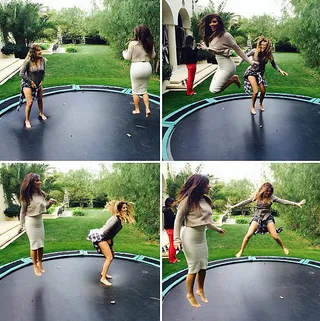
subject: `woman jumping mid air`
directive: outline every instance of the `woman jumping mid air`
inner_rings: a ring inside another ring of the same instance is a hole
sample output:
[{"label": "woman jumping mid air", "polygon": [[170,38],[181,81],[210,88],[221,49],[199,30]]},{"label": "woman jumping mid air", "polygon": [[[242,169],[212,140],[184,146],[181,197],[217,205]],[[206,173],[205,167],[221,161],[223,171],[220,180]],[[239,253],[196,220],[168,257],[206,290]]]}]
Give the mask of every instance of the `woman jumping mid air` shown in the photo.
[{"label": "woman jumping mid air", "polygon": [[249,224],[249,229],[243,240],[240,251],[236,255],[236,257],[240,257],[242,254],[250,239],[253,234],[263,234],[269,232],[274,239],[280,246],[285,254],[288,255],[289,251],[287,248],[285,248],[275,228],[275,222],[274,218],[271,214],[271,207],[274,202],[280,203],[286,205],[290,205],[297,206],[301,208],[303,204],[305,204],[305,200],[300,201],[299,203],[286,200],[276,197],[273,193],[273,186],[267,182],[262,185],[255,194],[248,199],[230,207],[231,209],[249,204],[249,203],[254,202],[256,203],[255,209],[254,216]]},{"label": "woman jumping mid air", "polygon": [[251,50],[246,56],[252,56],[254,61],[258,62],[260,64],[253,66],[249,66],[245,72],[244,77],[244,91],[250,95],[250,91],[252,87],[252,97],[251,112],[254,116],[256,114],[255,107],[255,103],[257,99],[259,89],[260,87],[259,107],[261,111],[264,111],[263,102],[266,92],[267,83],[264,76],[266,63],[267,64],[270,60],[271,66],[284,76],[288,76],[289,74],[279,68],[274,59],[272,53],[272,45],[271,41],[267,38],[263,37],[259,37],[256,48]]}]

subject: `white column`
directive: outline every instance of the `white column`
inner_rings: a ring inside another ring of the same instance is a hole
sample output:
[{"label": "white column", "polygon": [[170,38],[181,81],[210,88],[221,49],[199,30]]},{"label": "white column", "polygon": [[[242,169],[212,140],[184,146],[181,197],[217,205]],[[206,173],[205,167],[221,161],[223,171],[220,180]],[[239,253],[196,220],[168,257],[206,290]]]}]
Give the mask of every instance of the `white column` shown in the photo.
[{"label": "white column", "polygon": [[173,68],[173,70],[175,70],[177,69],[177,65],[176,46],[176,42],[175,29],[175,25],[168,25],[168,32],[169,50],[169,56],[170,64]]}]

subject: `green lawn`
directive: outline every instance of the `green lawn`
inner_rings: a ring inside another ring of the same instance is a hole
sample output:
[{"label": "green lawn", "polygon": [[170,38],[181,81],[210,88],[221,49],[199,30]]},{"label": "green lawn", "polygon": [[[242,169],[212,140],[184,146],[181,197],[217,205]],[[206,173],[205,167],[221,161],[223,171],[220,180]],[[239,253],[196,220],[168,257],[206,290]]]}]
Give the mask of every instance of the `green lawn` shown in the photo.
[{"label": "green lawn", "polygon": [[[116,58],[110,46],[100,45],[78,45],[79,53],[71,53],[47,55],[46,74],[43,84],[44,88],[59,85],[80,84],[105,85],[118,86],[127,88],[131,88],[130,77],[129,73],[130,67],[130,62]],[[18,74],[1,86],[0,96],[0,100],[19,93],[20,87],[20,78]],[[150,93],[160,95],[160,83],[158,77],[152,76],[149,82],[148,89]]]},{"label": "green lawn", "polygon": [[[224,236],[221,236],[216,232],[209,230],[207,232],[207,238],[209,253],[209,261],[212,261],[225,258],[235,257],[235,255],[239,250],[244,236],[248,229],[248,225],[244,224],[235,224],[233,225],[224,225],[223,228],[227,231]],[[293,257],[309,259],[320,261],[320,250],[318,246],[312,246],[310,242],[304,239],[296,233],[287,229],[281,218],[276,218],[276,227],[284,226],[284,231],[279,234],[284,244],[290,251],[289,256]],[[263,235],[256,235],[252,237],[242,256],[285,256],[282,251],[279,245],[273,240],[269,234]],[[187,264],[183,253],[182,252],[178,254],[179,263],[170,264],[167,259],[162,259],[163,265],[163,278],[177,271],[187,268]]]},{"label": "green lawn", "polygon": [[[91,242],[85,239],[90,229],[102,227],[107,219],[110,217],[110,214],[101,210],[90,209],[85,211],[86,215],[82,217],[59,218],[52,220],[44,220],[45,230],[45,244],[44,253],[60,251],[75,250],[95,250]],[[124,224],[122,229],[117,235],[114,240],[114,248],[116,252],[125,252],[143,255],[156,258],[159,258],[159,244],[156,242],[146,242],[147,236],[140,232],[135,225]],[[0,250],[0,266],[9,262],[22,258],[29,257],[29,243],[26,233],[3,250]]]},{"label": "green lawn", "polygon": [[[296,94],[314,97],[320,97],[320,73],[315,71],[312,69],[304,66],[303,60],[300,54],[290,53],[275,53],[274,56],[277,63],[282,70],[288,72],[289,76],[287,77],[283,76],[274,69],[272,68],[271,64],[267,64],[266,69],[265,76],[268,83],[267,92]],[[185,105],[207,98],[237,93],[244,93],[243,86],[239,89],[236,85],[232,85],[222,92],[215,95],[209,92],[209,87],[212,77],[210,77],[195,88],[196,96],[186,96],[184,92],[169,92],[163,95],[163,117],[177,109]],[[247,63],[243,62],[237,69],[237,73],[243,84],[243,75],[248,65]],[[248,96],[248,102],[250,97]]]}]

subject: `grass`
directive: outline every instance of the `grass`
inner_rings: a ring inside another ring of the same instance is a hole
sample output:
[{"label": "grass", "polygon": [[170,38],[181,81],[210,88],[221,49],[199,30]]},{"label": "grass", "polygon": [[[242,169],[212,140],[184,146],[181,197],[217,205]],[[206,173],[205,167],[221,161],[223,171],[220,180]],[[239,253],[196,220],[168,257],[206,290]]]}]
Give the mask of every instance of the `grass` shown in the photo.
[{"label": "grass", "polygon": [[[216,232],[209,230],[207,232],[207,240],[209,252],[209,261],[212,261],[227,258],[235,257],[235,255],[239,250],[244,236],[248,229],[248,225],[244,224],[235,224],[233,225],[224,225],[223,228],[227,231],[224,236],[221,236]],[[290,251],[289,256],[305,259],[320,261],[320,254],[319,247],[312,246],[310,242],[303,238],[293,231],[289,230],[280,218],[276,218],[276,227],[284,226],[284,230],[280,235],[281,238],[284,244]],[[256,235],[251,238],[249,243],[244,252],[243,256],[285,256],[278,244],[273,240],[269,234],[263,235]],[[163,265],[162,274],[164,278],[171,274],[181,270],[187,268],[187,264],[183,253],[181,251],[177,256],[180,261],[180,263],[170,264],[167,259],[162,259]]]},{"label": "grass", "polygon": [[[60,218],[53,220],[44,220],[45,232],[45,244],[44,253],[60,251],[75,250],[95,250],[91,242],[85,239],[90,229],[102,227],[107,219],[110,217],[110,214],[98,209],[84,209],[85,216],[81,217],[72,217]],[[147,236],[137,229],[135,225],[124,224],[122,230],[118,233],[114,239],[114,250],[117,252],[124,252],[138,254],[155,258],[159,258],[159,244],[155,242],[146,242]],[[29,249],[29,243],[26,233],[0,252],[0,266],[12,261],[30,256]]]},{"label": "grass", "polygon": [[[312,69],[305,66],[301,55],[294,53],[275,53],[274,56],[277,63],[282,70],[288,72],[289,76],[287,77],[283,76],[273,69],[270,63],[267,63],[265,75],[268,83],[267,92],[278,93],[282,93],[302,95],[314,97],[320,97],[319,91],[320,73]],[[212,77],[210,77],[194,89],[198,93],[194,96],[186,96],[184,92],[169,92],[163,95],[163,117],[183,106],[204,99],[219,96],[237,93],[244,93],[243,86],[239,89],[236,85],[232,85],[222,92],[214,95],[208,91]],[[239,67],[238,65],[236,72],[243,84],[243,75],[248,65],[247,63],[243,62]]]},{"label": "grass", "polygon": [[[130,62],[121,60],[115,56],[111,47],[103,45],[77,45],[78,53],[69,53],[48,55],[44,55],[48,60],[46,66],[46,75],[43,84],[44,88],[59,85],[82,84],[103,85],[118,86],[127,88],[131,88],[130,75]],[[20,89],[20,79],[19,74],[17,74],[1,86],[0,100],[14,95],[18,94]],[[160,83],[158,77],[152,76],[149,82],[148,91],[153,94],[160,95]]]}]

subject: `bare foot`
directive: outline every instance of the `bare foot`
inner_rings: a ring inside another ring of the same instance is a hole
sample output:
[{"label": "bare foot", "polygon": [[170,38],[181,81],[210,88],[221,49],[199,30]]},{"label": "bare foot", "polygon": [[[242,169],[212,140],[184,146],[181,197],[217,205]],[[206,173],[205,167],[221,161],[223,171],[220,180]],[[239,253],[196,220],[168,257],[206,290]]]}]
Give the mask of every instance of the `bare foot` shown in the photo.
[{"label": "bare foot", "polygon": [[43,114],[39,114],[39,116],[43,121],[47,120],[47,117]]},{"label": "bare foot", "polygon": [[134,110],[133,109],[132,114],[140,114],[140,110]]},{"label": "bare foot", "polygon": [[100,281],[102,283],[107,286],[111,286],[113,284],[111,283],[106,279],[101,278]]},{"label": "bare foot", "polygon": [[37,263],[37,265],[41,273],[44,273],[45,271],[45,270],[42,265],[41,263]]},{"label": "bare foot", "polygon": [[252,115],[256,115],[256,112],[254,107],[251,107],[251,111]]},{"label": "bare foot", "polygon": [[36,265],[34,265],[33,268],[34,268],[34,272],[36,276],[41,276],[42,275],[40,271],[38,266]]},{"label": "bare foot", "polygon": [[31,126],[30,121],[25,121],[25,127],[27,128],[31,128]]},{"label": "bare foot", "polygon": [[287,255],[289,254],[289,250],[287,248],[283,248],[283,252]]},{"label": "bare foot", "polygon": [[[107,279],[112,279],[112,276],[108,274],[106,276]],[[102,272],[101,274],[101,278],[103,276]]]},{"label": "bare foot", "polygon": [[189,295],[189,293],[186,297],[191,305],[191,306],[195,307],[199,307],[201,306],[198,302],[194,296],[195,295]]},{"label": "bare foot", "polygon": [[202,301],[208,303],[208,301],[204,293],[204,291],[196,290],[196,294],[199,295]]},{"label": "bare foot", "polygon": [[146,112],[146,116],[147,118],[150,117],[151,113],[150,109],[147,109]]},{"label": "bare foot", "polygon": [[237,88],[241,88],[241,82],[238,76],[236,74],[234,77],[235,81],[234,79],[235,84],[239,87]]},{"label": "bare foot", "polygon": [[265,111],[265,110],[262,104],[260,103],[259,102],[259,107],[261,111]]},{"label": "bare foot", "polygon": [[239,251],[236,255],[237,258],[241,257],[242,253],[242,251]]}]

